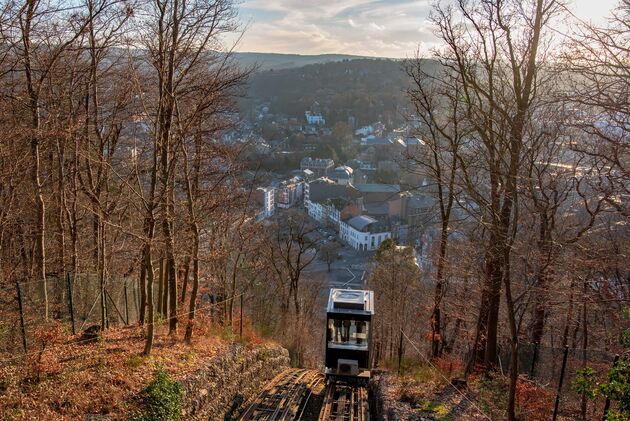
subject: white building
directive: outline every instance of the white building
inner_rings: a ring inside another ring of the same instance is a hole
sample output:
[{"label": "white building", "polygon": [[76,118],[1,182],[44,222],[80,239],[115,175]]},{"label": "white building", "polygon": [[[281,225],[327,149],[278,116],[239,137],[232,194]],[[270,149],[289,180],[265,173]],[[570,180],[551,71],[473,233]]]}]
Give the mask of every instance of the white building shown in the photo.
[{"label": "white building", "polygon": [[341,220],[341,212],[330,199],[322,203],[310,200],[305,202],[305,205],[309,216],[316,220],[321,224],[330,226],[339,232],[339,227]]},{"label": "white building", "polygon": [[321,114],[310,111],[306,111],[305,114],[306,119],[308,125],[325,125],[325,120]]},{"label": "white building", "polygon": [[391,231],[381,226],[375,219],[365,215],[362,215],[351,218],[346,221],[340,221],[339,226],[340,238],[354,248],[358,250],[365,251],[377,250],[382,242],[386,239],[392,237]]},{"label": "white building", "polygon": [[259,220],[265,219],[270,217],[274,214],[275,208],[275,189],[272,187],[258,187],[256,193],[257,199],[262,208],[257,217],[258,221]]},{"label": "white building", "polygon": [[308,215],[322,224],[325,223],[325,218],[326,212],[323,205],[321,203],[308,200],[305,203]]},{"label": "white building", "polygon": [[366,136],[371,134],[374,132],[374,128],[370,125],[366,126],[364,126],[359,128],[355,130],[355,135],[358,136]]}]

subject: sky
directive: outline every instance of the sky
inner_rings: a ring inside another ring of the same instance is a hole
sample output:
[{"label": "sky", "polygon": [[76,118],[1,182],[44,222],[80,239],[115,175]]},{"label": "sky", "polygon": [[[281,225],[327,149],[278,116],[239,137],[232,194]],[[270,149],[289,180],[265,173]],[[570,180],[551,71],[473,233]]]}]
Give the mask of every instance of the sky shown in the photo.
[{"label": "sky", "polygon": [[[397,58],[412,57],[417,49],[426,52],[438,43],[428,19],[433,0],[241,0],[239,18],[246,30],[237,47],[237,51],[309,54],[335,53]],[[606,15],[620,0],[569,0],[569,7],[580,19],[591,20],[597,24],[604,24]]]}]

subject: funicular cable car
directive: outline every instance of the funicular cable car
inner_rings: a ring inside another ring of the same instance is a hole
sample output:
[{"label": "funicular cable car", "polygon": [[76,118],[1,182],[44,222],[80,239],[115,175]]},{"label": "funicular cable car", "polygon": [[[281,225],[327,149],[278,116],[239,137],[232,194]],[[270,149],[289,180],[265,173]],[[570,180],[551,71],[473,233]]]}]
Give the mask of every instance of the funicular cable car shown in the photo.
[{"label": "funicular cable car", "polygon": [[374,313],[374,304],[373,291],[364,290],[338,289],[333,288],[330,292],[327,310],[327,328],[325,370],[326,379],[365,382],[369,381],[370,375],[371,324]]}]

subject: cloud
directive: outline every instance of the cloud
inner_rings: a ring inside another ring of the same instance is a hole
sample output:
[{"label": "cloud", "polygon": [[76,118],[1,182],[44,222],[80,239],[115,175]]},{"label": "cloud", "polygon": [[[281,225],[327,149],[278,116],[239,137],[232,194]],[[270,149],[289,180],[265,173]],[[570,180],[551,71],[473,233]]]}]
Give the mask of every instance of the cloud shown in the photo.
[{"label": "cloud", "polygon": [[[319,0],[315,1],[295,0],[241,0],[240,18],[247,30],[237,49],[241,51],[250,51],[309,54],[340,53],[386,57],[412,57],[419,48],[423,53],[439,45],[429,18],[431,4],[436,0]],[[601,16],[606,14],[617,0],[602,0],[596,3],[589,0],[574,0],[578,14],[582,17]]]},{"label": "cloud", "polygon": [[378,31],[382,31],[386,29],[386,27],[381,25],[379,25],[374,22],[370,22],[370,27]]},{"label": "cloud", "polygon": [[418,22],[423,22],[428,16],[431,0],[319,0],[315,2],[304,2],[304,0],[244,0],[241,4],[240,19],[248,24],[248,28],[239,46],[239,51],[255,51],[312,54],[331,53],[341,53],[387,57],[405,57],[413,55],[419,44],[436,43],[431,31],[424,32],[418,31]]}]

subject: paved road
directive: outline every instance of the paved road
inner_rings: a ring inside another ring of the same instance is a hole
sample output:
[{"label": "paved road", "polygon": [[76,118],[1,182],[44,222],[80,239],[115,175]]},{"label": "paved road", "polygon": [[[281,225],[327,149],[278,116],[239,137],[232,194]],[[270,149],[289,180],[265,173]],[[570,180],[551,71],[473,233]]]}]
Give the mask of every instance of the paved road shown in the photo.
[{"label": "paved road", "polygon": [[308,267],[306,271],[314,273],[323,273],[327,276],[329,288],[350,288],[359,289],[364,288],[367,280],[367,273],[373,253],[363,252],[357,251],[344,244],[339,251],[340,258],[331,264],[330,272],[328,269],[328,265],[317,257]]}]

